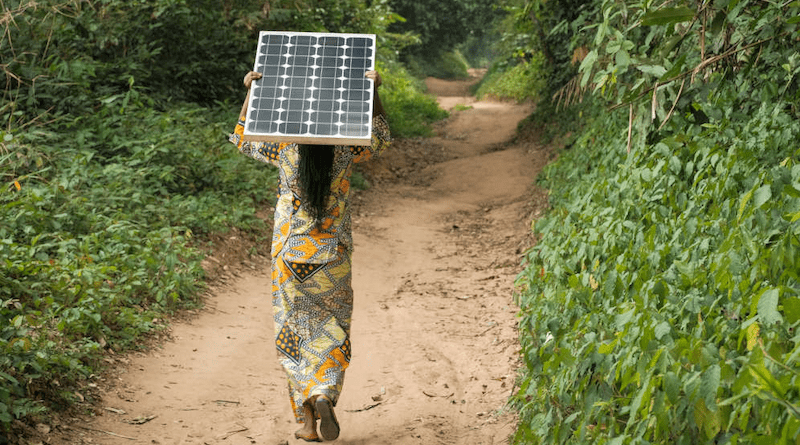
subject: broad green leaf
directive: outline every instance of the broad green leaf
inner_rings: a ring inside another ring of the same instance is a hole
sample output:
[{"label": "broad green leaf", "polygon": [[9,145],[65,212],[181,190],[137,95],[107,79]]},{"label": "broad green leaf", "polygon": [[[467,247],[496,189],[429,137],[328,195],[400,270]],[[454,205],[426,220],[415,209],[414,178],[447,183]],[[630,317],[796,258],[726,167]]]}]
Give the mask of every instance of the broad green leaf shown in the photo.
[{"label": "broad green leaf", "polygon": [[0,378],[4,379],[16,385],[17,384],[19,383],[17,379],[12,376],[11,375],[4,372],[0,371]]},{"label": "broad green leaf", "polygon": [[615,62],[619,68],[626,67],[631,64],[631,60],[628,51],[624,50],[618,51],[615,55]]},{"label": "broad green leaf", "polygon": [[684,37],[684,36],[680,34],[676,34],[671,38],[662,46],[660,54],[665,59],[669,57],[670,53],[674,48]]},{"label": "broad green leaf", "polygon": [[642,24],[645,26],[653,26],[666,25],[688,21],[692,20],[695,16],[695,12],[687,7],[678,7],[676,8],[666,8],[646,13],[642,19]]},{"label": "broad green leaf", "polygon": [[647,374],[637,394],[631,402],[630,407],[630,416],[628,420],[628,428],[635,422],[638,416],[638,412],[644,401],[646,407],[651,393],[650,382],[652,374]]},{"label": "broad green leaf", "polygon": [[620,445],[624,444],[625,439],[629,436],[626,435],[622,435],[624,436],[618,436],[612,439],[607,442],[608,445]]},{"label": "broad green leaf", "polygon": [[744,213],[746,207],[748,203],[753,196],[754,192],[754,190],[750,190],[742,197],[740,203],[737,216],[737,221],[741,222],[742,217]]},{"label": "broad green leaf", "polygon": [[615,340],[610,342],[604,343],[598,345],[598,353],[603,354],[607,354],[611,353],[614,349],[615,345],[616,347],[617,340]]},{"label": "broad green leaf", "polygon": [[720,375],[721,371],[719,365],[716,364],[711,366],[703,372],[699,389],[699,396],[705,398],[705,406],[712,411],[717,411],[716,402],[716,397],[720,382]]},{"label": "broad green leaf", "polygon": [[754,201],[754,207],[759,208],[770,199],[772,195],[771,188],[769,185],[764,185],[756,190],[753,197]]},{"label": "broad green leaf", "polygon": [[661,78],[667,71],[663,66],[657,65],[640,65],[635,67],[643,73],[653,75],[654,77]]},{"label": "broad green leaf", "polygon": [[662,75],[660,76],[659,81],[665,81],[673,78],[679,75],[683,71],[685,63],[686,58],[686,54],[683,54],[673,65],[673,66]]},{"label": "broad green leaf", "polygon": [[624,330],[625,326],[631,319],[635,312],[635,308],[625,312],[621,314],[618,314],[615,318],[615,323],[617,330]]},{"label": "broad green leaf", "polygon": [[761,363],[754,364],[749,367],[751,374],[756,378],[756,383],[760,389],[769,393],[778,398],[783,398],[786,394],[786,390],[779,380],[777,380],[765,366],[762,359]]},{"label": "broad green leaf", "polygon": [[654,329],[654,334],[656,339],[660,340],[663,336],[670,333],[671,329],[671,328],[670,324],[665,321],[663,321],[657,325]]},{"label": "broad green leaf", "polygon": [[784,186],[783,192],[789,196],[797,198],[800,198],[800,189],[799,189],[794,185],[788,184]]},{"label": "broad green leaf", "polygon": [[800,319],[800,298],[794,297],[789,297],[791,298],[786,298],[782,301],[783,313],[785,315],[787,323],[793,324]]},{"label": "broad green leaf", "polygon": [[665,374],[663,380],[664,390],[669,400],[673,404],[677,404],[679,399],[680,391],[680,381],[678,377],[675,373],[670,371]]},{"label": "broad green leaf", "polygon": [[779,443],[797,443],[796,439],[800,433],[800,420],[795,417],[790,417],[787,421],[783,428],[781,433],[781,437]]},{"label": "broad green leaf", "polygon": [[581,83],[581,87],[585,87],[590,79],[594,63],[597,59],[598,55],[596,50],[591,50],[583,60],[579,68],[579,72],[583,72]]},{"label": "broad green leaf", "polygon": [[764,289],[758,298],[757,311],[759,319],[763,324],[771,324],[783,320],[777,309],[779,298],[779,290],[775,288]]},{"label": "broad green leaf", "polygon": [[694,413],[695,423],[705,432],[706,436],[709,440],[714,438],[720,431],[722,424],[719,411],[713,412],[708,409],[704,403],[704,399],[701,398],[697,400],[694,406]]}]

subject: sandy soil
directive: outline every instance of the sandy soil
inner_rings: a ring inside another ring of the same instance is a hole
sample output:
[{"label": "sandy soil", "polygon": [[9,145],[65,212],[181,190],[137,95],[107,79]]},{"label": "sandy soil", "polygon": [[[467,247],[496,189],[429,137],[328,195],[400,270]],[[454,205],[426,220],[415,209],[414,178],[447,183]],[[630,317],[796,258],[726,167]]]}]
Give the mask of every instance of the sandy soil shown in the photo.
[{"label": "sandy soil", "polygon": [[[428,80],[429,89],[447,110],[459,104],[472,108],[455,112],[438,127],[436,138],[398,140],[386,155],[361,169],[372,187],[354,193],[354,277],[353,358],[337,410],[342,429],[338,444],[506,444],[517,422],[512,410],[506,407],[519,365],[513,285],[524,250],[531,245],[530,221],[540,210],[543,194],[531,188],[534,177],[547,160],[546,150],[526,141],[511,142],[518,122],[531,112],[530,106],[475,100],[468,93],[469,81]],[[252,258],[231,268],[207,298],[207,307],[171,327],[171,338],[146,353],[110,357],[115,369],[98,383],[99,402],[87,406],[88,415],[53,425],[40,425],[41,435],[31,444],[278,444],[289,438],[297,427],[291,417],[285,380],[275,354],[269,292],[269,264],[265,258]]]}]

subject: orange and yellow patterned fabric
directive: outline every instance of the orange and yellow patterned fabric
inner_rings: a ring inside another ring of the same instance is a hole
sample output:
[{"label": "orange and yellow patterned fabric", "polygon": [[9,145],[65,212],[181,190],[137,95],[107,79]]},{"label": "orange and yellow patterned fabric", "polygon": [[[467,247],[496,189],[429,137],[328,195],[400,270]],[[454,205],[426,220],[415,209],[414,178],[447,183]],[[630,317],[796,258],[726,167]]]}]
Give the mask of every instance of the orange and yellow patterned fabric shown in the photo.
[{"label": "orange and yellow patterned fabric", "polygon": [[275,223],[271,250],[273,257],[281,253],[290,261],[305,263],[322,263],[330,261],[335,257],[340,245],[348,250],[352,249],[351,226],[349,211],[350,179],[353,163],[365,161],[381,153],[391,142],[388,126],[384,117],[379,115],[373,118],[372,146],[335,146],[331,188],[326,215],[319,229],[311,216],[301,204],[299,185],[297,181],[299,158],[299,151],[296,144],[243,141],[244,116],[241,117],[230,139],[242,153],[255,159],[278,167],[280,177],[278,198],[274,218]]},{"label": "orange and yellow patterned fabric", "polygon": [[350,332],[353,298],[351,279],[352,234],[349,204],[352,163],[366,160],[381,153],[390,143],[389,129],[384,116],[373,117],[372,146],[335,146],[330,194],[325,215],[319,226],[303,205],[298,179],[299,151],[296,144],[243,141],[244,116],[240,119],[230,139],[244,155],[277,166],[279,174],[278,199],[275,210],[272,244],[272,298],[275,327],[275,343],[281,363],[288,376],[291,403],[297,422],[303,422],[302,403],[311,397],[325,394],[336,404],[342,387],[345,370],[349,364],[351,351]]}]

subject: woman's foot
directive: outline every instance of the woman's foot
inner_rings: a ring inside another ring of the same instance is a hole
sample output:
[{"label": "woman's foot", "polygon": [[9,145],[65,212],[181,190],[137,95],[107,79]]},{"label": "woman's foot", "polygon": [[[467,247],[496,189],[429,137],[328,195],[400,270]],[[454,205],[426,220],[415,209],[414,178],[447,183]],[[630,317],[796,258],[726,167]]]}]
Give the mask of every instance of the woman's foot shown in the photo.
[{"label": "woman's foot", "polygon": [[320,419],[320,427],[319,431],[322,439],[326,441],[331,441],[337,439],[340,432],[340,428],[333,409],[333,403],[327,396],[321,395],[317,397],[315,404],[315,409]]},{"label": "woman's foot", "polygon": [[295,438],[303,440],[307,442],[322,442],[317,432],[316,424],[317,424],[316,418],[313,405],[308,401],[303,404],[304,419],[303,427],[295,432]]}]

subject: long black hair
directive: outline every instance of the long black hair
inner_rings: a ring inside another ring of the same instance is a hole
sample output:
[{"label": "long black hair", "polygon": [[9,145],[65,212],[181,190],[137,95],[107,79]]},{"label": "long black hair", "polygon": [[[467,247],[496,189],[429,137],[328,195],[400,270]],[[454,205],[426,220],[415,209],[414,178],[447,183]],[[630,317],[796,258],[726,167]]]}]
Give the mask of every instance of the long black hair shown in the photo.
[{"label": "long black hair", "polygon": [[334,155],[334,145],[313,145],[299,144],[299,181],[302,194],[302,200],[307,210],[319,226],[325,214],[332,181],[331,177]]}]

